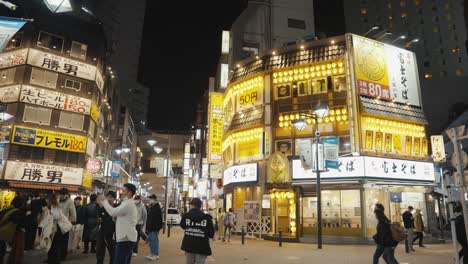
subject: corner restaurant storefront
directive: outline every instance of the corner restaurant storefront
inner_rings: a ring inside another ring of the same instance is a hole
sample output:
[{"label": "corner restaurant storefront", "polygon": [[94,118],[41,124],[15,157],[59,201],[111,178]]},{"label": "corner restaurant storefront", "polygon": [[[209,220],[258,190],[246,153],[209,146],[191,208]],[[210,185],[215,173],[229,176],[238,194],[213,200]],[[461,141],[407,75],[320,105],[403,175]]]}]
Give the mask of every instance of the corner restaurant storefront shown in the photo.
[{"label": "corner restaurant storefront", "polygon": [[[332,169],[321,174],[322,188],[322,212],[323,234],[327,236],[353,237],[370,238],[375,234],[376,222],[373,210],[376,203],[382,203],[386,209],[387,216],[393,221],[402,222],[402,214],[410,204],[416,209],[421,209],[424,222],[428,223],[427,218],[428,212],[426,204],[432,202],[429,193],[434,183],[434,168],[432,163],[426,162],[366,156],[359,156],[355,157],[340,157],[339,162],[340,166],[338,170]],[[298,204],[298,237],[304,237],[316,234],[317,222],[316,176],[314,172],[303,168],[300,160],[292,160],[292,184],[299,195]]]}]

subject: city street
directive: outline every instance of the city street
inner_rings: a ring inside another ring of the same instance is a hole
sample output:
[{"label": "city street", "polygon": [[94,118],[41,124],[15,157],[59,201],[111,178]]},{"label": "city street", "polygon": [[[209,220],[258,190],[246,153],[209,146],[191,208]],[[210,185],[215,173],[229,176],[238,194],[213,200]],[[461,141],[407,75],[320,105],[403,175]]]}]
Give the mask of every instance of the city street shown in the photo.
[{"label": "city street", "polygon": [[[239,237],[235,237],[230,243],[217,241],[212,244],[213,255],[208,259],[208,263],[221,263],[225,264],[236,263],[251,263],[260,264],[283,263],[309,263],[358,264],[371,263],[374,246],[340,245],[325,245],[321,251],[317,250],[315,245],[311,244],[307,244],[285,243],[281,249],[276,242],[257,240],[246,240],[244,245],[242,245]],[[440,245],[428,245],[427,248],[421,248],[415,247],[417,251],[411,254],[405,254],[402,246],[398,247],[396,255],[401,264],[405,263],[418,264],[445,264],[454,263],[450,243]],[[170,264],[175,264],[184,263],[184,253],[180,250],[180,246],[182,238],[182,232],[180,228],[174,228],[171,232],[171,237],[167,239],[167,235],[160,234],[160,259],[158,262]],[[75,264],[95,263],[95,258],[94,254],[90,254],[84,255],[80,253],[71,255],[68,260],[62,263]],[[25,264],[31,264],[38,263],[44,259],[45,255],[35,251],[26,254],[25,259]],[[132,263],[150,263],[143,258],[148,254],[148,249],[144,242],[140,242],[140,253],[138,257],[133,258]],[[382,259],[380,263],[385,263]]]}]

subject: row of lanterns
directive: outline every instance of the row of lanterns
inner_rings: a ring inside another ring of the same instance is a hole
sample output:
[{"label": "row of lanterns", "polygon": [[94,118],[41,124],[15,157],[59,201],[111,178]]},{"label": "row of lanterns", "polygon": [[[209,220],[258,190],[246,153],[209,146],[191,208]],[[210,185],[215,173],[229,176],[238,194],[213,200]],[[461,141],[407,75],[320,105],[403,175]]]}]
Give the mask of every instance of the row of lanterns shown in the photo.
[{"label": "row of lanterns", "polygon": [[247,130],[234,133],[228,136],[223,142],[223,149],[224,149],[233,143],[249,141],[259,138],[263,138],[263,128],[256,128],[248,130]]},{"label": "row of lanterns", "polygon": [[281,83],[302,80],[311,78],[322,77],[339,74],[344,74],[344,65],[342,60],[337,62],[326,63],[322,64],[309,66],[286,70],[273,73],[273,83]]}]

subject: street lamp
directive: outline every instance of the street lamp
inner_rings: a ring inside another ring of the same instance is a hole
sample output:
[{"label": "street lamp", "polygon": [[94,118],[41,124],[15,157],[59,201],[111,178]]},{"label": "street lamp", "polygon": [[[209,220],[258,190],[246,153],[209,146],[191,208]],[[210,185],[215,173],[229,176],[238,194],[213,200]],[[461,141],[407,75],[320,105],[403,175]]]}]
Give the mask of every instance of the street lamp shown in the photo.
[{"label": "street lamp", "polygon": [[418,40],[420,39],[416,38],[414,39],[409,42],[405,44],[405,48],[410,48],[410,46],[414,43],[416,43],[420,41]]},{"label": "street lamp", "polygon": [[[319,103],[314,108],[314,114],[302,113],[301,116],[308,118],[313,118],[315,123],[315,156],[316,154],[315,163],[316,181],[317,203],[317,243],[318,249],[322,249],[322,233],[321,200],[320,171],[319,146],[320,138],[320,134],[318,126],[318,118],[324,118],[328,115],[329,109],[328,104],[321,104],[319,100]],[[301,131],[307,126],[307,122],[302,118],[292,121],[295,128]],[[311,140],[311,150],[313,144]]]},{"label": "street lamp", "polygon": [[391,44],[396,42],[401,39],[406,39],[406,37],[407,36],[403,35],[401,36],[400,36],[396,38],[392,41],[389,43]]},{"label": "street lamp", "polygon": [[120,155],[122,152],[123,151],[122,148],[116,148],[115,151],[117,155]]},{"label": "street lamp", "polygon": [[159,147],[154,146],[156,147],[153,148],[156,153],[159,154],[163,151],[163,148]]},{"label": "street lamp", "polygon": [[43,0],[44,4],[48,7],[48,9],[54,13],[60,13],[73,11],[70,1],[71,0]]},{"label": "street lamp", "polygon": [[375,30],[378,30],[380,28],[377,26],[373,26],[372,28],[367,31],[367,32],[362,35],[365,36],[371,32]]},{"label": "street lamp", "polygon": [[157,143],[157,141],[153,139],[149,139],[148,141],[147,139],[147,143],[152,147]]}]

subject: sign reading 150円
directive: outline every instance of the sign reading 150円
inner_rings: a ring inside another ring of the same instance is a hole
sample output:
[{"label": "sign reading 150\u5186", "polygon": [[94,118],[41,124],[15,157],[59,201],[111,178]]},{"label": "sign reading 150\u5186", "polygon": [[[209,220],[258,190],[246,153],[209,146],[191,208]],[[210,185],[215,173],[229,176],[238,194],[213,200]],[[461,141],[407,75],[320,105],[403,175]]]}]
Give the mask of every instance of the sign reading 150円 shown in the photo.
[{"label": "sign reading 150\u5186", "polygon": [[354,60],[357,87],[359,94],[366,96],[418,106],[420,106],[419,87],[415,54],[413,52],[380,42],[355,35],[352,35]]},{"label": "sign reading 150\u5186", "polygon": [[83,136],[74,135],[65,133],[58,132],[39,129],[33,128],[21,127],[15,126],[13,132],[11,139],[11,143],[20,145],[24,145],[36,147],[40,147],[74,152],[85,153],[86,151],[87,138]]}]

